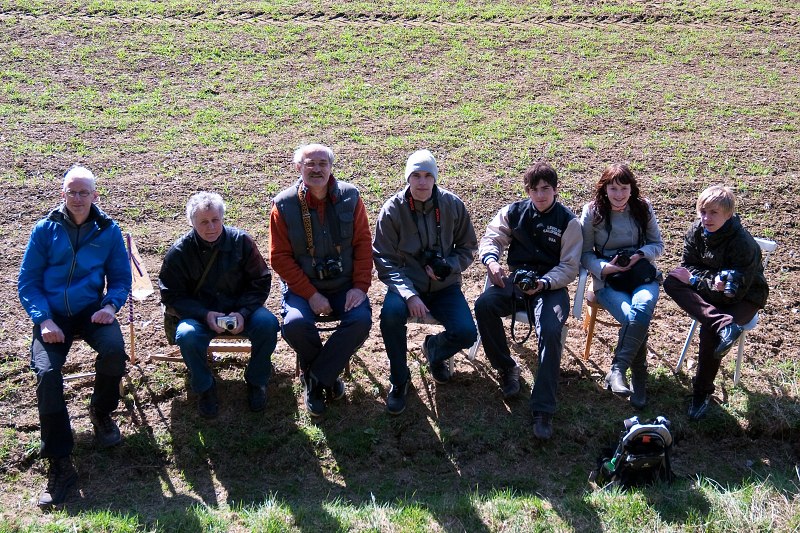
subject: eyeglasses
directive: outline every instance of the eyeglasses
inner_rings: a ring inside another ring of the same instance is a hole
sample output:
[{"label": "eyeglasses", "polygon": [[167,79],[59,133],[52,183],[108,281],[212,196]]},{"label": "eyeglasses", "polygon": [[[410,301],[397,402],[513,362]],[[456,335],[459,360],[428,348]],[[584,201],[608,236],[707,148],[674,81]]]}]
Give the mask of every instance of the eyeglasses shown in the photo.
[{"label": "eyeglasses", "polygon": [[82,198],[86,198],[93,194],[95,192],[93,191],[84,190],[78,191],[68,190],[64,192],[68,197],[73,198],[79,197]]},{"label": "eyeglasses", "polygon": [[327,159],[323,160],[313,160],[307,159],[303,161],[303,165],[307,168],[312,169],[316,166],[321,167],[319,168],[324,168],[329,167],[330,163]]}]

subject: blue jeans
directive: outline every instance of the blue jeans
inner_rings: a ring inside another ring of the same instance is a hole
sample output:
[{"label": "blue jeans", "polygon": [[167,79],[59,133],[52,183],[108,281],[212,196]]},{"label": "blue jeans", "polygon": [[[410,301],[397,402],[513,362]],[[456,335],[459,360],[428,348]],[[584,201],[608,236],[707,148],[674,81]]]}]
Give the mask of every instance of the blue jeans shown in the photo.
[{"label": "blue jeans", "polygon": [[372,323],[372,314],[368,297],[358,306],[346,312],[344,311],[347,289],[331,293],[321,293],[328,299],[333,312],[333,317],[340,322],[323,346],[316,324],[317,318],[306,299],[286,289],[283,295],[282,313],[283,317],[283,338],[296,352],[304,375],[311,374],[325,387],[332,387],[336,380],[343,371],[352,355],[356,352],[368,337]]},{"label": "blue jeans", "polygon": [[[459,284],[454,284],[438,291],[418,294],[430,311],[432,316],[444,326],[445,331],[434,335],[429,345],[429,354],[432,362],[440,362],[448,359],[460,350],[471,346],[477,338],[477,331],[468,305]],[[410,377],[407,365],[407,329],[406,324],[409,314],[405,300],[397,293],[389,291],[385,297],[380,317],[380,327],[390,364],[390,382],[399,387],[404,384]]]},{"label": "blue jeans", "polygon": [[[266,386],[271,374],[271,356],[276,346],[279,324],[277,318],[264,307],[258,307],[245,321],[244,329],[241,334],[251,341],[251,357],[245,372],[245,379],[248,384],[259,386]],[[182,356],[189,370],[191,387],[194,392],[201,393],[209,389],[213,383],[213,377],[208,362],[207,350],[210,343],[218,334],[212,330],[205,324],[193,319],[184,319],[179,322],[176,332],[176,343],[180,348]]]},{"label": "blue jeans", "polygon": [[[531,304],[538,342],[539,365],[530,400],[531,410],[554,414],[556,408],[556,396],[562,351],[562,331],[569,312],[569,298],[566,288],[536,293]],[[493,367],[502,372],[517,365],[511,356],[501,318],[511,314],[514,308],[512,299],[518,291],[506,277],[504,288],[492,285],[479,297],[475,304],[475,314],[484,350]]]},{"label": "blue jeans", "polygon": [[648,329],[659,295],[659,285],[657,281],[639,286],[632,294],[615,290],[607,285],[595,292],[598,303],[604,307],[621,325],[613,365],[618,365],[623,372],[632,365],[638,354],[644,354],[645,361],[636,361],[638,366],[646,365],[646,352],[639,350],[646,341]]},{"label": "blue jeans", "polygon": [[91,322],[91,315],[100,309],[100,302],[70,317],[52,316],[53,321],[62,329],[65,336],[64,343],[48,343],[43,341],[40,325],[34,326],[31,348],[31,367],[37,375],[37,403],[41,428],[41,457],[56,458],[69,456],[74,446],[74,442],[64,395],[62,369],[76,334],[80,334],[87,344],[97,352],[95,381],[90,403],[99,414],[109,414],[115,410],[119,401],[119,386],[121,378],[124,374],[127,358],[124,341],[119,324],[116,320],[110,324],[96,324]]}]

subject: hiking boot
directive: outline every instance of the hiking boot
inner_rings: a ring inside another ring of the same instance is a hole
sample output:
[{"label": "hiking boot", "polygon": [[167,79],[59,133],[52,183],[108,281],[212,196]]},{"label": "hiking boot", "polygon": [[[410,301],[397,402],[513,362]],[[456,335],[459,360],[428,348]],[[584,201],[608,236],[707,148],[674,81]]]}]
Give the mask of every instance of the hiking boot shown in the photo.
[{"label": "hiking boot", "polygon": [[503,397],[507,399],[515,396],[519,393],[520,389],[519,376],[520,378],[520,367],[516,365],[512,367],[501,371],[500,374],[502,384],[501,389],[502,389]]},{"label": "hiking boot", "polygon": [[430,372],[435,382],[439,384],[446,384],[451,378],[451,374],[446,361],[434,362],[431,359],[430,351],[428,347],[429,342],[433,339],[433,335],[427,335],[422,346],[422,351],[428,362]]},{"label": "hiking boot", "polygon": [[333,386],[325,388],[325,394],[328,401],[337,401],[341,399],[345,396],[345,384],[341,378],[337,378]]},{"label": "hiking boot", "polygon": [[304,400],[305,408],[311,416],[320,416],[325,413],[324,388],[314,376],[309,375],[307,378],[303,375],[304,391]]},{"label": "hiking boot", "polygon": [[619,367],[612,365],[612,368],[605,378],[606,388],[616,394],[627,397],[631,394],[631,390],[629,389],[625,374]]},{"label": "hiking boot", "polygon": [[533,412],[533,433],[536,438],[542,440],[549,440],[552,436],[553,429],[552,426],[552,414],[538,411]]},{"label": "hiking boot", "polygon": [[121,434],[118,426],[108,414],[104,414],[98,413],[94,406],[89,406],[89,417],[93,427],[97,444],[102,449],[108,448],[119,444],[122,440]]},{"label": "hiking boot", "polygon": [[38,501],[38,506],[43,509],[49,509],[59,506],[64,503],[70,488],[74,485],[77,480],[77,472],[71,460],[70,456],[59,458],[50,458],[49,460],[47,485],[41,494]]},{"label": "hiking boot", "polygon": [[690,421],[697,421],[706,415],[711,399],[711,394],[694,394],[687,413]]},{"label": "hiking boot", "polygon": [[253,385],[247,382],[247,389],[248,407],[251,412],[260,412],[265,410],[267,401],[267,387],[263,386]]},{"label": "hiking boot", "polygon": [[399,415],[406,409],[406,397],[408,392],[410,381],[409,377],[404,384],[399,387],[393,384],[392,385],[387,397],[387,401],[386,405],[388,414]]},{"label": "hiking boot", "polygon": [[216,382],[212,380],[212,385],[205,391],[201,393],[198,402],[198,410],[201,417],[211,419],[218,417],[219,405],[216,392]]},{"label": "hiking boot", "polygon": [[714,358],[721,359],[727,354],[743,332],[743,328],[735,323],[731,323],[723,328],[718,334],[719,341],[714,353]]}]

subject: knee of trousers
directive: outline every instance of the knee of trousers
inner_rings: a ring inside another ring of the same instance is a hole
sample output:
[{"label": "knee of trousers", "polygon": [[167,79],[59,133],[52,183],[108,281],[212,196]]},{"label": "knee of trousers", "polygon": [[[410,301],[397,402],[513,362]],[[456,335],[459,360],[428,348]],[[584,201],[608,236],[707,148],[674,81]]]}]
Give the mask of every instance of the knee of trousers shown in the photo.
[{"label": "knee of trousers", "polygon": [[111,376],[118,377],[124,375],[126,370],[126,365],[128,358],[124,350],[124,346],[112,351],[105,352],[102,354],[98,354],[95,366],[96,371],[99,373]]},{"label": "knee of trousers", "polygon": [[65,402],[63,392],[63,377],[59,370],[50,369],[37,374],[37,400],[39,413],[42,415],[59,413],[65,409]]},{"label": "knee of trousers", "polygon": [[316,329],[316,325],[313,321],[302,318],[298,318],[287,321],[285,320],[282,327],[282,335],[290,344],[296,341],[319,335]]},{"label": "knee of trousers", "polygon": [[409,316],[408,312],[400,312],[388,309],[385,307],[381,309],[380,318],[380,327],[382,332],[392,332],[399,328],[405,328]]},{"label": "knee of trousers", "polygon": [[466,324],[456,327],[452,327],[445,332],[450,341],[462,347],[468,347],[473,345],[477,339],[477,330],[474,324],[470,323],[471,324]]},{"label": "knee of trousers", "polygon": [[271,313],[267,311],[266,313],[257,313],[251,316],[250,341],[268,341],[277,340],[277,334],[280,329],[280,325],[277,318]]}]

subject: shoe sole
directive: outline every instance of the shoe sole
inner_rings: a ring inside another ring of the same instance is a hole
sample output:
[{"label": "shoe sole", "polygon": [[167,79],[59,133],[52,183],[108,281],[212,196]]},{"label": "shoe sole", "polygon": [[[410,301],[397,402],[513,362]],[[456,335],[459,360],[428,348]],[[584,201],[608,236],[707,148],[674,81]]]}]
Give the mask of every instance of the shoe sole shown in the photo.
[{"label": "shoe sole", "polygon": [[387,413],[393,416],[396,416],[402,414],[406,409],[407,408],[403,407],[404,408],[398,411],[394,411],[390,410],[387,406],[386,412],[387,410]]}]

